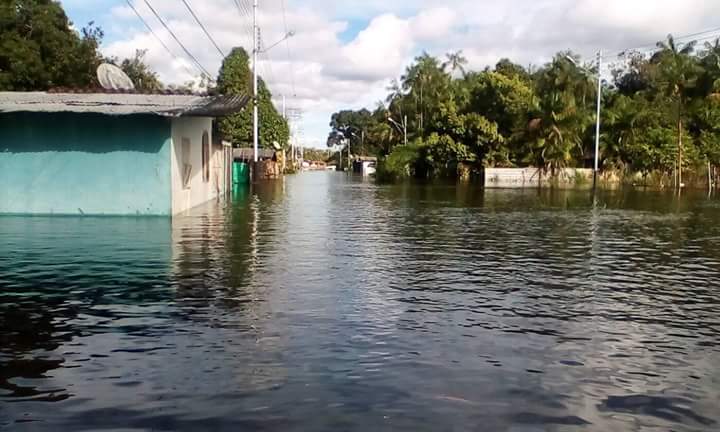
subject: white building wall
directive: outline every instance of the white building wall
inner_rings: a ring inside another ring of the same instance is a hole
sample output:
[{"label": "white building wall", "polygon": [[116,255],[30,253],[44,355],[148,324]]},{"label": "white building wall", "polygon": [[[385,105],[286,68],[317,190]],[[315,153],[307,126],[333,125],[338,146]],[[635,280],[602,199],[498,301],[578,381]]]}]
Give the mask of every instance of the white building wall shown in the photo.
[{"label": "white building wall", "polygon": [[520,188],[525,187],[538,186],[541,182],[546,183],[552,180],[561,185],[574,185],[580,177],[586,182],[591,182],[593,177],[593,172],[591,169],[573,168],[566,168],[557,170],[554,178],[551,178],[551,172],[541,172],[540,168],[529,167],[525,168],[484,168],[484,182],[486,188]]},{"label": "white building wall", "polygon": [[[212,118],[204,117],[183,117],[173,119],[172,128],[171,170],[172,178],[172,215],[180,214],[220,196],[223,192],[222,152],[217,148],[213,146],[212,127]],[[210,175],[208,180],[204,179],[203,172],[202,144],[204,131],[208,134],[210,159],[208,160]],[[183,146],[183,140],[189,141],[189,146]],[[185,150],[189,150],[189,154],[183,154]]]}]

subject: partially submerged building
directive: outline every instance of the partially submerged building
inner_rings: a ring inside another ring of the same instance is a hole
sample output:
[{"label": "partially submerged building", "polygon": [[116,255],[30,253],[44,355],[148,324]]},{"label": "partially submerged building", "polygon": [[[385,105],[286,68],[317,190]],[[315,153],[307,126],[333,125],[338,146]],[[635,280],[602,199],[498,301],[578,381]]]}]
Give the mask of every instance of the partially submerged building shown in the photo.
[{"label": "partially submerged building", "polygon": [[11,214],[96,215],[175,215],[220,196],[227,188],[233,156],[231,148],[224,146],[213,134],[213,118],[241,111],[247,103],[249,98],[238,96],[208,96],[160,94],[0,92],[0,213]]}]

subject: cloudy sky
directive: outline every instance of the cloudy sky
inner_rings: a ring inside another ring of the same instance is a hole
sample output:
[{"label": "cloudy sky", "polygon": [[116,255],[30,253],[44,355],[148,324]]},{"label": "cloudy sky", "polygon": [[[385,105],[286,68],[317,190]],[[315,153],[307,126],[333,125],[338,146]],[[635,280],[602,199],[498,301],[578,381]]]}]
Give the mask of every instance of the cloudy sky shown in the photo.
[{"label": "cloudy sky", "polygon": [[[259,64],[259,71],[267,81],[279,107],[282,94],[286,95],[288,107],[301,108],[304,114],[301,126],[303,143],[309,146],[324,147],[331,113],[342,108],[372,107],[386,95],[385,88],[391,79],[399,76],[412,58],[424,50],[437,55],[461,49],[473,69],[495,64],[500,57],[508,57],[522,64],[543,64],[558,50],[571,49],[589,59],[601,48],[607,52],[648,45],[670,33],[684,35],[718,29],[720,0],[446,0],[442,1],[418,0],[259,0],[262,39],[267,47],[284,36],[286,26],[297,33],[295,37],[269,51]],[[136,49],[148,49],[147,61],[166,83],[184,83],[198,73],[188,57],[153,15],[143,0],[129,0],[173,53],[174,58],[147,29],[124,0],[60,0],[77,28],[92,20],[105,30],[106,38],[102,48],[105,54],[123,57],[132,56]],[[247,48],[251,45],[250,0],[186,0],[225,53],[238,44]],[[214,76],[220,66],[221,56],[194,20],[181,0],[148,0],[190,52]],[[720,33],[716,31],[698,36],[702,38]]]}]

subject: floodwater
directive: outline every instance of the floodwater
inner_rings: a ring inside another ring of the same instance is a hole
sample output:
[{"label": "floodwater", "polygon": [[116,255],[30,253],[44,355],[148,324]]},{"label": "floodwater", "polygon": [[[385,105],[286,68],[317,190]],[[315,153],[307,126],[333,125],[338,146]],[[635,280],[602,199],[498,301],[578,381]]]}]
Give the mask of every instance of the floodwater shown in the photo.
[{"label": "floodwater", "polygon": [[235,194],[231,205],[212,204],[171,222],[162,218],[1,217],[0,224],[0,430],[104,430],[355,431],[720,431],[720,199],[699,195],[676,196],[652,192],[603,192],[593,200],[589,192],[485,190],[475,187],[412,185],[380,186],[339,173],[302,174]]}]

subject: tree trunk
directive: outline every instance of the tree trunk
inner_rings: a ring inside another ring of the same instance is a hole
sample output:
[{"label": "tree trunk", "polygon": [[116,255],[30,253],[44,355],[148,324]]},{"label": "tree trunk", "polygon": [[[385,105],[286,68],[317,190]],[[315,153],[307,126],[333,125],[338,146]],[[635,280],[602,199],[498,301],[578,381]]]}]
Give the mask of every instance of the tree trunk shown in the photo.
[{"label": "tree trunk", "polygon": [[683,149],[682,136],[683,126],[682,121],[680,118],[678,121],[678,187],[680,190],[683,186],[682,179],[682,175],[683,167],[682,169],[683,159]]},{"label": "tree trunk", "polygon": [[682,113],[682,96],[679,96],[678,99],[678,190],[681,190],[683,187],[682,176],[683,166],[682,168],[683,160],[683,147],[682,136],[683,132]]},{"label": "tree trunk", "polygon": [[421,76],[420,89],[420,135],[423,140],[424,138],[424,112],[423,95],[424,81],[422,77]]}]

